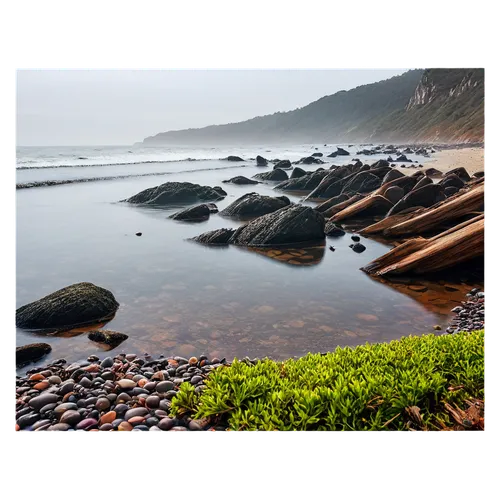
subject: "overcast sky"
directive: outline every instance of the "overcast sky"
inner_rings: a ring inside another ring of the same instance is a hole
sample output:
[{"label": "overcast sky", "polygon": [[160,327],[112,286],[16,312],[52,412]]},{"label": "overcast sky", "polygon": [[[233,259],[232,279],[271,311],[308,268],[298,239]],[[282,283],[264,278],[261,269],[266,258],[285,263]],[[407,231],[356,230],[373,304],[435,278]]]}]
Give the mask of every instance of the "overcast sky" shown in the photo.
[{"label": "overcast sky", "polygon": [[109,70],[20,70],[17,74],[17,144],[21,146],[42,145],[128,145],[160,132],[240,121],[257,116],[296,109],[322,97],[343,90],[389,78],[406,70],[370,70]]}]

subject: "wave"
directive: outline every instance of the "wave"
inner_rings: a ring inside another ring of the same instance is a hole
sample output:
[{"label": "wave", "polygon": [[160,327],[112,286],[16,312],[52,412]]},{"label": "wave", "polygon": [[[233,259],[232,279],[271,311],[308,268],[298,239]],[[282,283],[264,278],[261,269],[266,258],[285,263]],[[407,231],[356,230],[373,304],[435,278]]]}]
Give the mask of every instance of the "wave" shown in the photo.
[{"label": "wave", "polygon": [[136,177],[161,176],[195,172],[241,168],[243,165],[231,165],[231,166],[207,168],[169,172],[155,172],[139,174],[130,174],[115,176],[85,178],[37,181],[16,184],[16,189],[26,189],[40,187],[48,187],[69,184],[102,181],[106,181],[124,179]]},{"label": "wave", "polygon": [[[20,166],[16,167],[16,170],[25,170],[44,169],[67,168],[80,167],[78,168],[91,167],[123,166],[131,165],[148,164],[175,163],[179,162],[208,161],[224,160],[227,158],[200,158],[202,159],[184,158],[186,159],[172,160],[148,160],[129,162],[107,163],[85,164],[70,164],[50,165],[28,166]],[[29,162],[34,160],[28,160]]]}]

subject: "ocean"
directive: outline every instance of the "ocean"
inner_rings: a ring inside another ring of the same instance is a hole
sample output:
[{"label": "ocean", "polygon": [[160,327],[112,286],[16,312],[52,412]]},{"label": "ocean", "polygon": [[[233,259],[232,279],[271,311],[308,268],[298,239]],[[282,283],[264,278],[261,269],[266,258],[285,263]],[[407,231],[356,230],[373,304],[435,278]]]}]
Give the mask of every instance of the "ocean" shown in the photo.
[{"label": "ocean", "polygon": [[[451,309],[461,301],[471,284],[457,281],[454,291],[445,290],[444,282],[426,283],[426,292],[413,291],[403,283],[389,285],[370,278],[359,269],[389,249],[388,243],[362,238],[367,250],[359,255],[350,249],[350,233],[339,239],[327,238],[326,245],[311,249],[312,266],[293,265],[243,248],[208,248],[186,240],[208,230],[242,224],[215,214],[203,223],[181,223],[168,218],[177,208],[161,210],[128,205],[118,202],[146,188],[170,181],[186,181],[225,188],[229,195],[217,204],[219,211],[244,194],[252,191],[275,196],[286,194],[294,202],[300,202],[302,197],[273,190],[274,183],[247,186],[220,183],[239,174],[249,177],[269,169],[256,166],[255,155],[294,161],[318,151],[328,155],[337,145],[305,144],[293,146],[225,148],[221,147],[199,148],[126,146],[51,147],[19,147],[17,151],[17,308],[70,284],[88,281],[112,291],[120,305],[117,316],[104,327],[127,334],[129,338],[112,352],[127,352],[187,356],[205,354],[212,357],[269,357],[280,359],[370,342],[388,341],[406,335],[432,331],[434,325],[445,325]],[[66,358],[69,362],[82,360],[99,349],[84,333],[74,332],[47,337],[17,329],[17,346],[44,340],[54,348],[47,359]],[[324,158],[326,169],[332,164],[342,164],[355,156],[369,164],[388,155],[356,156],[359,145],[340,145],[352,152],[350,157]],[[229,155],[238,155],[246,161],[234,163],[224,160]],[[301,166],[306,170],[316,170],[318,165]]]}]

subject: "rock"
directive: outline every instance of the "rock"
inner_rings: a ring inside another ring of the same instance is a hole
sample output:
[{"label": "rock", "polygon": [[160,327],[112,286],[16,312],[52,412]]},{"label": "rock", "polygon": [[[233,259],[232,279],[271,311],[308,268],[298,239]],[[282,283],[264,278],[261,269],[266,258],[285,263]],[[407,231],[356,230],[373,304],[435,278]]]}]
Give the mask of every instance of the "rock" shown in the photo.
[{"label": "rock", "polygon": [[46,430],[51,431],[68,431],[71,427],[69,424],[65,423],[59,423],[52,425]]},{"label": "rock", "polygon": [[376,169],[385,167],[389,167],[390,165],[388,161],[381,159],[383,160],[379,160],[371,165],[370,169]]},{"label": "rock", "polygon": [[451,187],[455,187],[459,189],[461,189],[465,184],[457,175],[453,174],[448,174],[438,183],[444,187],[442,188]]},{"label": "rock", "polygon": [[128,338],[128,336],[124,334],[115,331],[109,330],[97,330],[95,331],[91,331],[88,333],[88,337],[91,341],[111,346],[111,347],[115,348]]},{"label": "rock", "polygon": [[349,199],[349,196],[345,194],[341,194],[339,195],[331,198],[322,203],[316,207],[314,208],[317,210],[322,213],[323,213],[330,208],[340,203]]},{"label": "rock", "polygon": [[20,328],[42,330],[65,330],[79,326],[84,326],[99,323],[111,319],[117,311],[119,304],[110,291],[90,283],[83,282],[68,286],[38,300],[21,307],[16,311],[16,326]]},{"label": "rock", "polygon": [[436,169],[431,167],[432,168],[427,168],[424,172],[424,174],[428,177],[441,177],[443,176],[442,172]]},{"label": "rock", "polygon": [[268,172],[259,173],[253,176],[254,178],[262,180],[273,181],[277,181],[282,182],[280,181],[288,180],[288,174],[283,170],[279,168],[276,168]]},{"label": "rock", "polygon": [[457,168],[449,170],[446,175],[446,176],[451,175],[456,175],[461,180],[465,183],[471,180],[471,177],[467,171],[464,167],[457,167]]},{"label": "rock", "polygon": [[357,235],[352,235],[351,238],[352,241],[358,242],[360,241],[360,237]]},{"label": "rock", "polygon": [[207,204],[202,204],[174,213],[168,217],[175,220],[186,221],[199,222],[203,221],[208,220],[210,215],[211,211]]},{"label": "rock", "polygon": [[61,417],[60,419],[60,423],[64,423],[70,425],[70,426],[74,426],[79,423],[82,419],[82,418],[79,412],[75,410],[69,410],[65,412],[64,412]]},{"label": "rock", "polygon": [[244,161],[241,157],[235,156],[231,156],[231,155],[227,157],[226,160],[229,161],[239,162]]},{"label": "rock", "polygon": [[32,398],[28,403],[31,408],[38,412],[41,408],[49,404],[56,403],[58,400],[58,396],[55,394],[47,393],[42,394],[42,395]]},{"label": "rock", "polygon": [[172,381],[168,380],[167,381],[163,381],[158,383],[156,387],[156,392],[160,394],[165,393],[169,391],[174,389],[174,384]]},{"label": "rock", "polygon": [[484,177],[484,171],[478,171],[473,174],[474,179],[475,178],[480,178]]},{"label": "rock", "polygon": [[335,225],[335,223],[328,221],[325,225],[325,232],[326,236],[333,237],[340,237],[345,235],[345,231],[339,227]]},{"label": "rock", "polygon": [[394,180],[405,176],[403,173],[398,170],[394,169],[391,169],[384,177],[382,180],[382,185],[386,183],[390,182]]},{"label": "rock", "polygon": [[16,365],[23,364],[30,362],[36,361],[40,359],[44,356],[51,352],[52,349],[50,345],[45,343],[35,343],[22,346],[16,348]]},{"label": "rock", "polygon": [[167,206],[183,204],[191,204],[208,201],[218,201],[223,199],[228,194],[219,187],[214,187],[204,186],[187,182],[168,182],[158,186],[146,189],[127,199],[121,200],[123,202],[127,202],[133,204],[151,206],[159,208]]},{"label": "rock", "polygon": [[447,198],[459,192],[459,190],[457,187],[449,186],[450,187],[445,187],[444,192],[445,197]]},{"label": "rock", "polygon": [[391,187],[385,191],[384,196],[386,198],[392,203],[395,204],[404,197],[405,193],[404,189],[398,186],[393,186]]},{"label": "rock", "polygon": [[114,363],[113,358],[109,357],[106,357],[106,358],[102,360],[100,364],[101,368],[108,368],[112,367]]},{"label": "rock", "polygon": [[224,209],[220,213],[221,216],[228,217],[247,218],[252,217],[258,217],[275,211],[286,206],[290,205],[290,201],[286,196],[278,197],[273,197],[261,195],[257,193],[247,193],[239,198]]},{"label": "rock", "polygon": [[292,167],[290,160],[283,160],[279,161],[274,165],[274,169],[283,169],[281,170],[291,169]]},{"label": "rock", "polygon": [[338,147],[337,146],[337,151],[335,152],[336,156],[348,156],[351,154],[346,150],[342,148]]},{"label": "rock", "polygon": [[335,248],[333,246],[329,246],[329,250],[333,252],[335,251]]},{"label": "rock", "polygon": [[272,246],[319,241],[324,239],[324,216],[310,207],[298,205],[289,205],[272,213],[262,216],[245,225],[238,227],[228,243],[243,246]]},{"label": "rock", "polygon": [[291,179],[299,178],[305,176],[303,175],[307,175],[307,172],[299,167],[295,167],[292,172],[290,176]]},{"label": "rock", "polygon": [[158,427],[163,431],[167,431],[171,430],[174,426],[175,424],[175,420],[171,418],[168,417],[161,419],[158,424]]},{"label": "rock", "polygon": [[310,157],[305,157],[300,159],[297,163],[308,164],[320,164],[325,163],[321,160],[313,156],[308,156]]},{"label": "rock", "polygon": [[243,176],[238,176],[231,178],[232,179],[221,181],[224,183],[230,183],[240,185],[258,184],[259,182],[247,178]]},{"label": "rock", "polygon": [[100,412],[105,411],[106,411],[110,408],[111,404],[111,403],[108,398],[102,397],[97,400],[95,404],[96,409],[100,411]]},{"label": "rock", "polygon": [[326,170],[320,170],[313,172],[309,172],[305,175],[301,177],[287,180],[277,185],[274,189],[278,190],[289,191],[311,191],[317,187],[323,179],[328,175],[330,171]]},{"label": "rock", "polygon": [[228,245],[230,240],[234,233],[235,229],[222,228],[204,233],[195,237],[191,238],[191,240],[202,244],[209,245]]},{"label": "rock", "polygon": [[395,214],[412,207],[422,207],[427,208],[435,204],[437,196],[443,193],[443,188],[438,184],[433,184],[433,183],[417,189],[413,189],[391,208],[387,214],[387,216]]},{"label": "rock", "polygon": [[36,422],[40,420],[40,414],[38,413],[29,413],[31,414],[24,415],[17,419],[16,423],[18,424],[21,429],[28,427],[32,425]]},{"label": "rock", "polygon": [[353,251],[357,253],[361,253],[365,251],[366,249],[366,248],[363,244],[359,243],[356,243],[351,247]]},{"label": "rock", "polygon": [[259,155],[257,155],[256,160],[258,166],[267,166],[268,162],[268,160],[263,157]]},{"label": "rock", "polygon": [[124,418],[124,420],[129,421],[133,418],[136,417],[143,417],[149,414],[149,410],[147,408],[141,407],[137,407],[135,408],[130,409],[125,413]]},{"label": "rock", "polygon": [[122,389],[129,390],[135,388],[137,384],[132,380],[124,378],[124,379],[119,380],[117,383],[118,387]]},{"label": "rock", "polygon": [[363,171],[365,172],[360,172],[353,177],[346,183],[342,189],[341,193],[345,194],[368,193],[376,189],[381,186],[382,182],[380,178],[373,174],[369,171]]},{"label": "rock", "polygon": [[310,156],[317,157],[322,157],[323,155],[323,153],[319,152],[315,152],[317,153],[314,153]]},{"label": "rock", "polygon": [[101,425],[106,424],[111,424],[117,417],[117,413],[114,411],[109,411],[100,417],[100,421],[99,421]]},{"label": "rock", "polygon": [[435,325],[433,328],[433,329],[439,331],[437,330],[442,330],[442,327],[439,325]]},{"label": "rock", "polygon": [[414,190],[416,190],[427,185],[433,184],[433,182],[429,177],[425,176],[419,180],[413,189]]},{"label": "rock", "polygon": [[395,162],[407,162],[412,163],[412,160],[408,159],[404,154],[396,158]]}]

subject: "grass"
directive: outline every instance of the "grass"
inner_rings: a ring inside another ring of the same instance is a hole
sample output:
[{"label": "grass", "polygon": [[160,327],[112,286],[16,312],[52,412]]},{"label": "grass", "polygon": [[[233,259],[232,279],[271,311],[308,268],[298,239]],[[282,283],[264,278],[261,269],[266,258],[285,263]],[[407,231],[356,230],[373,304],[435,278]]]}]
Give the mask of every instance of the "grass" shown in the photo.
[{"label": "grass", "polygon": [[299,359],[280,362],[264,359],[254,365],[236,359],[229,367],[222,367],[211,373],[206,382],[206,389],[199,395],[189,383],[183,384],[171,403],[174,415],[196,418],[208,417],[213,421],[228,425],[231,430],[404,430],[408,428],[429,430],[447,428],[455,424],[448,409],[463,407],[470,399],[484,399],[484,330],[440,336],[430,335],[405,337],[399,340],[381,344],[368,344],[354,348],[339,348],[325,355],[311,354]]}]

